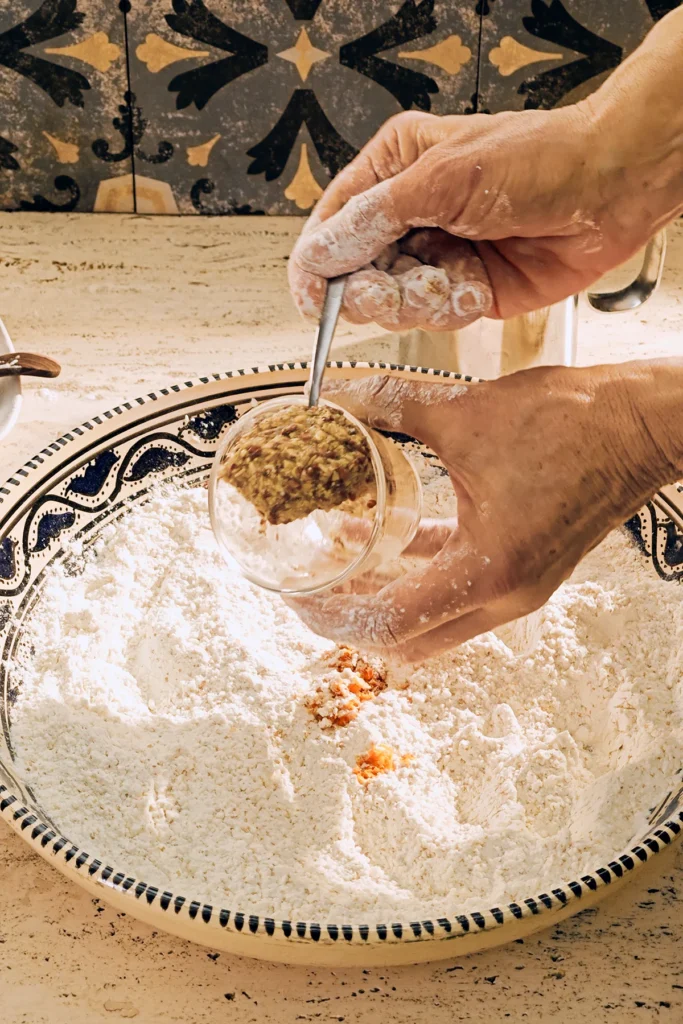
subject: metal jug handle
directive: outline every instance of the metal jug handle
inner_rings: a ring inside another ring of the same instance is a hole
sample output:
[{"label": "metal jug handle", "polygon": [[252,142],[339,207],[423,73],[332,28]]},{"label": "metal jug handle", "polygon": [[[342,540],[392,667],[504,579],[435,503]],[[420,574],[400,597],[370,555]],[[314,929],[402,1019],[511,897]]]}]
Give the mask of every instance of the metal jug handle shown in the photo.
[{"label": "metal jug handle", "polygon": [[613,292],[587,292],[587,299],[593,308],[602,312],[616,312],[637,309],[654,293],[660,282],[664,265],[666,250],[666,231],[662,230],[649,241],[646,247],[641,268],[636,279],[623,288]]}]

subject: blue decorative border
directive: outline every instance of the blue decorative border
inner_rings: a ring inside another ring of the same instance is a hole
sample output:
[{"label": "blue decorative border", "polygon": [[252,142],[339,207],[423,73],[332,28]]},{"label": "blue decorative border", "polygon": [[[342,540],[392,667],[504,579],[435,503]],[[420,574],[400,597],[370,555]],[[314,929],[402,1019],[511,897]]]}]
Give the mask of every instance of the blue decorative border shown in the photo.
[{"label": "blue decorative border", "polygon": [[[384,943],[456,938],[486,931],[563,908],[633,872],[683,834],[683,783],[665,796],[650,816],[651,829],[640,842],[594,872],[522,901],[473,912],[414,921],[367,924],[340,924],[281,920],[218,907],[179,895],[139,880],[87,853],[60,833],[43,812],[38,814],[32,793],[0,762],[11,787],[0,782],[0,815],[44,856],[59,858],[70,876],[90,879],[160,911],[221,930],[311,943]],[[148,486],[138,487],[149,474],[172,472],[176,476],[208,469],[222,427],[237,415],[236,406],[272,389],[301,391],[305,379],[293,382],[258,382],[266,372],[307,371],[307,363],[294,362],[203,377],[120,405],[63,435],[24,465],[0,490],[0,505],[35,472],[71,443],[86,440],[89,432],[126,413],[194,387],[224,381],[248,380],[252,387],[239,389],[239,401],[234,403],[235,386],[205,400],[187,417],[177,434],[161,431],[123,438],[124,453],[98,462],[113,444],[89,460],[84,456],[59,483],[64,493],[44,493],[24,507],[25,521],[21,536],[21,555],[27,562],[41,555],[41,567],[34,580],[38,585],[47,565],[64,552],[51,549],[66,529],[73,537],[78,515],[99,513],[94,522],[99,525],[108,514],[120,515],[128,502],[145,493]],[[33,604],[25,573],[10,569],[6,527],[15,512],[11,507],[0,524],[0,597],[20,599],[22,619]],[[671,521],[659,510],[649,505],[627,525],[662,576],[678,579],[683,570],[662,574],[655,558],[658,530],[670,530]],[[330,362],[329,367],[404,371],[473,382],[473,378],[446,371],[381,363],[360,363]],[[164,417],[176,423],[187,402],[132,421],[124,430]],[[11,661],[17,640],[6,636],[3,661]],[[0,605],[0,634],[10,622],[9,605]],[[53,517],[41,534],[37,513]],[[94,445],[100,448],[121,431],[115,430]],[[115,481],[110,491],[106,485],[116,465]],[[201,444],[192,444],[185,434],[192,433]],[[178,459],[161,446],[171,444]],[[69,523],[57,517],[72,514]]]}]

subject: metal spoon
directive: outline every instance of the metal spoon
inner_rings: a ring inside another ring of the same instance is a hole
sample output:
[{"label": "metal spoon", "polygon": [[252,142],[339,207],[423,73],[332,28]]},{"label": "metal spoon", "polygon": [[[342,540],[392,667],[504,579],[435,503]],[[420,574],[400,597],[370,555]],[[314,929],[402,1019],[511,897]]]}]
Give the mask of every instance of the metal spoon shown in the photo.
[{"label": "metal spoon", "polygon": [[645,302],[659,285],[664,267],[667,239],[666,231],[663,230],[650,240],[645,249],[641,268],[636,279],[626,286],[618,290],[610,292],[587,292],[587,299],[592,307],[602,312],[618,312],[637,308]]},{"label": "metal spoon", "polygon": [[51,359],[47,357],[30,353],[12,352],[0,355],[0,377],[24,375],[51,378],[57,377],[61,371],[60,365]]},{"label": "metal spoon", "polygon": [[319,402],[321,387],[331,345],[340,312],[347,274],[328,280],[325,297],[315,341],[309,383],[309,408],[316,407]]}]

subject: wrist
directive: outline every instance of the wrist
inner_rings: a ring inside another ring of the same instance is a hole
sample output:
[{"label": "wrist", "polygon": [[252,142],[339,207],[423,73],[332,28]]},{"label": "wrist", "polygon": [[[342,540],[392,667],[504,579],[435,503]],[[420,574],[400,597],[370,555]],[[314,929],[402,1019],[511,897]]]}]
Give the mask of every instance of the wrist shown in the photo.
[{"label": "wrist", "polygon": [[584,116],[588,135],[592,166],[598,177],[600,193],[625,232],[634,234],[644,241],[683,210],[683,28],[683,7],[674,11],[655,26],[641,46],[626,60],[594,94],[576,106]]},{"label": "wrist", "polygon": [[648,440],[651,454],[651,470],[655,487],[676,481],[683,477],[683,359],[673,358],[639,363],[625,364],[628,376],[626,385],[632,409]]},{"label": "wrist", "polygon": [[644,362],[638,361],[611,366],[590,368],[586,371],[596,382],[596,390],[602,411],[598,421],[603,430],[616,468],[633,491],[634,499],[643,500],[659,487],[683,478],[683,359],[664,359]]}]

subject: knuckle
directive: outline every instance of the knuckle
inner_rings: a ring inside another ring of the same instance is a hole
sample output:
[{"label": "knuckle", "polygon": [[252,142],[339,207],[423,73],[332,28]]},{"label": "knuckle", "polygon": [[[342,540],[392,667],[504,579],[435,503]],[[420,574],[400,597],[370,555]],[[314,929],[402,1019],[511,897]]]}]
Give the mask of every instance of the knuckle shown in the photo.
[{"label": "knuckle", "polygon": [[361,272],[350,277],[345,292],[342,308],[361,316],[366,320],[372,320],[384,316],[393,316],[398,311],[400,304],[400,294],[394,281],[386,275],[378,272]]},{"label": "knuckle", "polygon": [[375,163],[391,175],[395,175],[414,161],[429,144],[426,140],[433,132],[433,127],[440,119],[435,115],[418,111],[402,111],[387,120],[377,136],[377,145],[375,155]]},{"label": "knuckle", "polygon": [[400,643],[400,639],[388,621],[378,621],[369,625],[368,632],[368,639],[371,646],[389,650],[397,648]]},{"label": "knuckle", "polygon": [[358,609],[360,615],[357,621],[357,625],[365,634],[369,643],[373,646],[387,649],[396,647],[402,638],[400,634],[402,625],[401,616],[392,600],[384,600],[380,598],[364,602]]},{"label": "knuckle", "polygon": [[372,229],[379,205],[376,196],[363,192],[353,197],[347,205],[347,212],[349,219],[349,226],[350,230],[356,233],[363,230],[367,231]]},{"label": "knuckle", "polygon": [[416,110],[402,111],[392,116],[386,123],[387,128],[396,131],[402,131],[418,129],[427,124],[434,124],[440,120],[436,115]]},{"label": "knuckle", "polygon": [[388,408],[395,409],[401,406],[408,396],[410,388],[410,382],[402,378],[387,375],[374,378],[373,391],[373,396],[382,409]]},{"label": "knuckle", "polygon": [[416,126],[419,122],[422,116],[430,116],[428,115],[423,115],[416,111],[402,111],[393,115],[385,122],[384,131],[388,134],[400,133]]},{"label": "knuckle", "polygon": [[391,392],[387,390],[389,378],[382,376],[373,376],[362,379],[355,388],[357,397],[365,408],[365,417],[369,425],[380,429],[387,426],[388,420],[386,410],[395,406],[390,397]]}]

